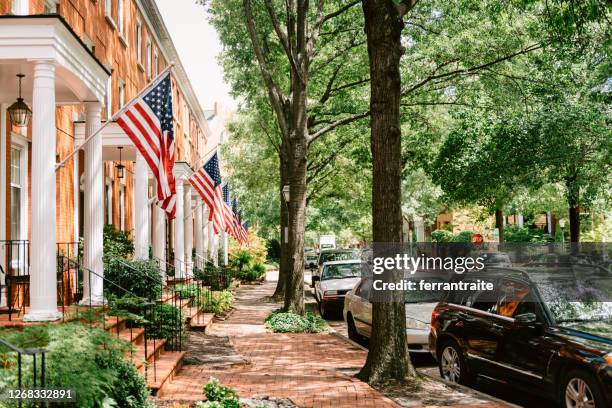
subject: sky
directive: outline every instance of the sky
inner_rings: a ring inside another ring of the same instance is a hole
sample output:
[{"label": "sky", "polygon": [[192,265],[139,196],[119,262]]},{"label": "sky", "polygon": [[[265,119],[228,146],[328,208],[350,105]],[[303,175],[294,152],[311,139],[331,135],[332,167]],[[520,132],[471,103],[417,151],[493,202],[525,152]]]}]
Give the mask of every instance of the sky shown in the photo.
[{"label": "sky", "polygon": [[206,14],[203,6],[195,4],[195,0],[157,0],[157,4],[191,83],[203,109],[212,109],[214,102],[219,100],[224,106],[234,109],[237,104],[231,96],[229,85],[224,82],[222,69],[216,58],[222,49],[215,29],[208,23]]}]

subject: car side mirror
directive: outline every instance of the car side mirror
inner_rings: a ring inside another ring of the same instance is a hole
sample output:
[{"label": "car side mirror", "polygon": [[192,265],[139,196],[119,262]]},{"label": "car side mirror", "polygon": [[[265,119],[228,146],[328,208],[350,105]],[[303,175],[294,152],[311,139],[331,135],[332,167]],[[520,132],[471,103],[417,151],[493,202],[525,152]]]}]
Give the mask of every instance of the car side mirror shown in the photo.
[{"label": "car side mirror", "polygon": [[515,316],[515,323],[520,326],[528,326],[533,325],[537,322],[537,318],[535,314],[533,313],[526,313]]}]

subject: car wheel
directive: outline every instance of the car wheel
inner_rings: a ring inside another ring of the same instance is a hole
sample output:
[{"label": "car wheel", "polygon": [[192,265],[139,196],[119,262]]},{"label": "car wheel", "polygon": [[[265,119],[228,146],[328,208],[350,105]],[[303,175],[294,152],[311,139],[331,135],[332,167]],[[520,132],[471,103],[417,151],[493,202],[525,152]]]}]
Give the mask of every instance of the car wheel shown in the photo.
[{"label": "car wheel", "polygon": [[562,389],[562,406],[568,408],[602,408],[605,406],[603,394],[596,379],[588,372],[580,370],[572,370],[565,377],[564,385]]},{"label": "car wheel", "polygon": [[469,375],[469,370],[467,363],[459,346],[455,341],[450,340],[444,343],[441,347],[438,362],[440,374],[442,378],[448,381],[465,385],[471,384],[471,379]]},{"label": "car wheel", "polygon": [[357,343],[361,343],[359,342],[362,341],[362,337],[357,331],[352,315],[348,314],[350,315],[347,315],[347,330],[349,339]]},{"label": "car wheel", "polygon": [[325,303],[322,299],[319,303],[319,307],[320,315],[325,319],[327,319],[329,317],[329,313],[325,307],[324,303]]}]

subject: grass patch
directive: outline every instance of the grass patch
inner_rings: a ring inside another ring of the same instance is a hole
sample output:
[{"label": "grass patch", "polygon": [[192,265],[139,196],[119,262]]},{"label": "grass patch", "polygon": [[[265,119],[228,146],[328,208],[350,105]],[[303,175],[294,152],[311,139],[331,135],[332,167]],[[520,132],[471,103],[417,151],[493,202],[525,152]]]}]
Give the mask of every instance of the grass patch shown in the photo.
[{"label": "grass patch", "polygon": [[307,311],[304,315],[295,314],[290,312],[276,311],[268,316],[265,320],[265,324],[268,329],[274,332],[281,333],[318,333],[324,331],[328,328],[326,321],[319,316]]}]

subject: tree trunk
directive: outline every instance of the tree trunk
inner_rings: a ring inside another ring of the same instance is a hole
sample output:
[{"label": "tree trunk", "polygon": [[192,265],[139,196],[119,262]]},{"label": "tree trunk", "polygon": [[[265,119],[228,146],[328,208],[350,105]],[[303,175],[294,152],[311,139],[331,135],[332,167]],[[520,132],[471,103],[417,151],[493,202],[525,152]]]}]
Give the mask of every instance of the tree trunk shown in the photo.
[{"label": "tree trunk", "polygon": [[284,310],[300,314],[305,313],[304,298],[304,249],[305,227],[306,191],[306,148],[295,148],[293,158],[292,156],[293,169],[290,186],[289,221],[289,234],[288,255],[289,273],[286,280]]},{"label": "tree trunk", "polygon": [[580,240],[580,219],[579,214],[580,200],[579,187],[576,182],[577,176],[573,176],[566,179],[567,199],[569,210],[570,241],[577,244]]},{"label": "tree trunk", "polygon": [[499,233],[499,241],[500,243],[504,242],[504,217],[502,209],[496,208],[495,213],[495,227],[498,229]]},{"label": "tree trunk", "polygon": [[285,297],[286,278],[290,273],[290,266],[288,260],[289,249],[285,230],[289,225],[289,219],[288,204],[284,201],[284,197],[282,191],[284,186],[289,184],[289,169],[286,157],[286,143],[281,143],[279,155],[280,187],[280,242],[281,254],[279,262],[279,272],[278,279],[275,291],[272,297],[274,300],[279,301]]},{"label": "tree trunk", "polygon": [[[401,247],[402,237],[401,189],[401,140],[400,117],[400,91],[401,83],[399,65],[402,53],[401,34],[404,25],[401,15],[392,0],[364,0],[363,4],[370,70],[371,86],[370,108],[371,112],[371,146],[373,163],[372,204],[374,256],[378,256],[377,246],[383,245],[385,249]],[[389,379],[403,379],[417,375],[411,364],[407,350],[404,294],[400,291],[373,291],[376,298],[372,302],[372,333],[367,361],[357,377],[370,383],[379,383]],[[383,281],[398,282],[402,277],[401,271],[391,270],[380,275]]]}]

